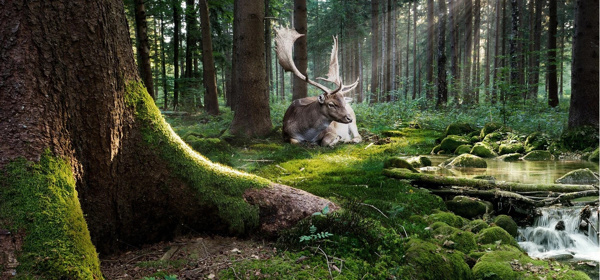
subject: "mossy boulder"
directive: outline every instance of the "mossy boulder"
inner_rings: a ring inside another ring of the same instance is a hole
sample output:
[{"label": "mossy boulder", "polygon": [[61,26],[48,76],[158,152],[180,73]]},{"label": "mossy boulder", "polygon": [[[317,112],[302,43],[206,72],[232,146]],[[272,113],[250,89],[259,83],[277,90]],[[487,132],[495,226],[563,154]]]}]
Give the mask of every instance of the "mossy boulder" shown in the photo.
[{"label": "mossy boulder", "polygon": [[450,135],[443,139],[440,144],[440,150],[446,151],[448,153],[455,151],[458,146],[466,144],[470,144],[470,141],[465,137],[454,135]]},{"label": "mossy boulder", "polygon": [[589,161],[595,162],[599,162],[600,159],[599,150],[597,147],[590,155],[588,158]]},{"label": "mossy boulder", "polygon": [[505,154],[498,157],[497,159],[500,160],[507,162],[511,162],[518,161],[520,160],[522,155],[518,153],[511,153],[509,154]]},{"label": "mossy boulder", "polygon": [[484,229],[489,228],[489,227],[488,223],[481,219],[478,219],[471,221],[463,228],[476,234],[477,233]]},{"label": "mossy boulder", "polygon": [[553,158],[552,154],[548,151],[542,150],[535,150],[530,152],[523,157],[523,160],[534,161],[543,161],[552,160]]},{"label": "mossy boulder", "polygon": [[444,134],[445,136],[452,135],[464,135],[468,134],[474,130],[471,127],[468,123],[457,122],[449,125],[447,127]]},{"label": "mossy boulder", "polygon": [[431,166],[432,164],[431,160],[427,157],[423,156],[417,156],[415,157],[414,157],[407,159],[407,162],[411,164],[414,168],[418,168],[422,167]]},{"label": "mossy boulder", "polygon": [[497,154],[496,154],[491,146],[484,142],[477,142],[473,147],[470,152],[470,154],[475,155],[481,157],[488,158],[497,157]]},{"label": "mossy boulder", "polygon": [[556,183],[565,184],[598,184],[599,182],[597,175],[589,169],[585,168],[586,169],[579,169],[571,171],[556,180]]},{"label": "mossy boulder", "polygon": [[191,135],[185,137],[185,142],[189,144],[192,148],[208,158],[212,161],[221,163],[226,164],[230,164],[232,154],[233,150],[230,144],[225,141],[218,138],[202,138]]},{"label": "mossy boulder", "polygon": [[418,171],[406,160],[399,157],[392,157],[387,159],[384,163],[384,168],[404,168],[416,173],[418,173]]},{"label": "mossy boulder", "polygon": [[458,228],[462,227],[465,223],[465,220],[459,216],[449,212],[439,211],[437,212],[432,214],[428,216],[426,220],[430,223],[441,222],[442,222],[450,226],[452,226]]},{"label": "mossy boulder", "polygon": [[444,222],[440,221],[437,221],[430,225],[429,228],[435,232],[433,233],[435,233],[437,229],[444,227],[448,227],[449,225]]},{"label": "mossy boulder", "polygon": [[469,144],[466,144],[458,146],[453,153],[458,155],[470,153],[471,150],[473,146]]},{"label": "mossy boulder", "polygon": [[546,135],[538,132],[534,132],[527,137],[525,143],[525,152],[530,152],[536,150],[545,150],[548,148],[549,144],[549,137]]},{"label": "mossy boulder", "polygon": [[599,132],[597,127],[585,125],[574,129],[567,130],[560,136],[558,140],[553,143],[553,147],[554,146],[561,151],[590,151],[598,146],[599,138]]},{"label": "mossy boulder", "polygon": [[513,246],[518,247],[518,245],[514,237],[504,229],[498,226],[494,226],[481,230],[477,235],[477,242],[483,244],[495,244],[499,241],[501,244],[505,244]]},{"label": "mossy boulder", "polygon": [[518,227],[514,220],[509,216],[505,215],[499,215],[494,219],[494,223],[508,232],[511,236],[516,237],[518,233]]},{"label": "mossy boulder", "polygon": [[405,255],[405,260],[411,269],[408,271],[408,275],[403,276],[412,279],[472,279],[472,274],[471,270],[465,261],[465,255],[461,252],[453,250],[446,250],[433,243],[417,239],[410,239],[407,244],[407,249]]},{"label": "mossy boulder", "polygon": [[482,129],[480,134],[480,138],[484,138],[487,135],[502,128],[502,124],[491,122],[493,123],[486,123]]},{"label": "mossy boulder", "polygon": [[476,217],[481,216],[486,213],[487,209],[486,205],[480,200],[475,198],[464,196],[455,196],[451,201],[446,201],[446,205],[449,210],[456,214],[460,216],[468,219],[472,219]]},{"label": "mossy boulder", "polygon": [[504,134],[500,132],[493,132],[489,134],[488,133],[485,137],[484,136],[482,141],[490,143],[494,143],[500,141],[504,139]]},{"label": "mossy boulder", "polygon": [[453,159],[447,166],[450,167],[454,167],[475,168],[487,168],[487,164],[485,160],[475,155],[467,154],[462,154]]},{"label": "mossy boulder", "polygon": [[518,142],[516,143],[505,143],[500,145],[498,149],[498,154],[501,155],[515,153],[521,153],[525,152],[525,148],[523,144]]}]

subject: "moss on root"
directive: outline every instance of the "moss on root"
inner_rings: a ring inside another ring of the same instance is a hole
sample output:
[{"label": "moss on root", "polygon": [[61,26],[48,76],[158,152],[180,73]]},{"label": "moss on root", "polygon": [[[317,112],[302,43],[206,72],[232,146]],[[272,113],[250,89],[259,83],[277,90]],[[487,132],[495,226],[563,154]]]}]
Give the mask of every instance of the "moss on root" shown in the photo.
[{"label": "moss on root", "polygon": [[405,258],[407,263],[410,268],[408,278],[413,279],[471,279],[472,275],[471,270],[464,260],[464,254],[456,251],[448,251],[443,249],[432,243],[416,239],[411,239],[408,243],[408,247]]},{"label": "moss on root", "polygon": [[198,194],[202,202],[210,206],[214,206],[218,209],[217,214],[221,220],[226,221],[229,225],[229,230],[233,233],[242,233],[257,226],[259,221],[258,208],[247,203],[242,197],[246,189],[267,187],[270,183],[268,180],[252,175],[238,171],[226,166],[212,162],[196,152],[178,136],[166,122],[141,83],[133,81],[127,84],[125,100],[127,105],[134,108],[137,120],[141,123],[141,129],[145,143],[149,149],[155,150],[168,164],[175,175],[187,182]]},{"label": "moss on root", "polygon": [[18,257],[17,278],[28,279],[32,278],[55,279],[102,279],[96,250],[91,241],[90,236],[81,208],[75,188],[75,180],[70,166],[65,160],[55,157],[48,151],[41,156],[39,163],[29,162],[22,158],[14,161],[5,166],[4,172],[0,174],[0,228],[9,229],[13,234],[25,236]]}]

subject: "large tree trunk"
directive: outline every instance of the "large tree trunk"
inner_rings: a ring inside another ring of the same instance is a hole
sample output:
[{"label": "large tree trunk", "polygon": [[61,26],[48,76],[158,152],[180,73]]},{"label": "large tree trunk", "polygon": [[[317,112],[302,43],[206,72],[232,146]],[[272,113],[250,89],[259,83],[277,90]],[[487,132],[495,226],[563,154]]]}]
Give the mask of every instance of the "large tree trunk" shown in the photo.
[{"label": "large tree trunk", "polygon": [[510,99],[515,102],[520,90],[519,77],[519,57],[520,55],[518,47],[520,21],[519,0],[511,0],[511,33],[509,41],[510,63]]},{"label": "large tree trunk", "polygon": [[[307,51],[307,42],[306,35],[297,39],[294,45],[294,58],[295,64],[301,73],[307,75],[308,56]],[[294,27],[299,34],[307,34],[307,13],[306,0],[294,0]],[[293,88],[293,95],[292,100],[294,100],[307,97],[307,83],[297,77],[294,77]]]},{"label": "large tree trunk", "polygon": [[434,5],[433,0],[427,0],[427,34],[426,73],[427,84],[426,89],[426,100],[433,102],[433,94],[434,80],[433,76],[434,60],[434,40],[435,36],[434,19]]},{"label": "large tree trunk", "polygon": [[153,99],[155,98],[152,75],[152,70],[150,60],[150,48],[147,30],[147,26],[145,6],[143,0],[134,0],[135,21],[137,45],[137,51],[139,56],[139,60],[138,62],[140,71],[140,75],[144,84],[148,91],[148,92]]},{"label": "large tree trunk", "polygon": [[445,0],[438,0],[440,18],[438,24],[438,38],[437,61],[438,65],[437,100],[436,104],[438,108],[446,105],[447,101],[447,92],[446,69],[446,49],[445,45],[446,37],[446,9]]},{"label": "large tree trunk", "polygon": [[463,94],[465,103],[469,104],[473,104],[472,90],[470,86],[471,84],[471,57],[473,41],[473,5],[472,0],[467,0],[464,2],[465,6],[464,14],[465,28],[464,33],[462,37],[464,37],[464,53],[462,57],[463,64],[461,77],[462,79],[462,94]]},{"label": "large tree trunk", "polygon": [[207,0],[199,0],[199,11],[201,20],[202,42],[202,53],[203,75],[203,83],[205,88],[204,99],[204,103],[206,112],[212,115],[218,115],[219,111],[217,87],[215,66],[214,64],[212,43],[211,34],[208,5]]},{"label": "large tree trunk", "polygon": [[573,41],[573,53],[571,91],[571,97],[568,126],[571,129],[586,125],[590,125],[598,127],[599,123],[598,117],[599,113],[599,74],[598,55],[599,43],[598,39],[599,29],[598,25],[599,13],[599,5],[597,0],[578,0],[576,4],[575,27],[575,35]]},{"label": "large tree trunk", "polygon": [[549,0],[549,16],[548,39],[548,58],[547,62],[548,80],[548,105],[552,107],[557,107],[559,103],[558,96],[558,89],[557,66],[556,58],[557,50],[556,52],[557,42],[556,38],[558,25],[557,16],[557,5],[556,0]]},{"label": "large tree trunk", "polygon": [[237,103],[233,120],[230,128],[231,134],[249,137],[264,136],[271,133],[272,125],[270,116],[269,101],[265,93],[267,91],[265,66],[264,59],[265,54],[264,45],[264,1],[258,0],[238,0],[235,15],[240,21],[235,21],[238,31],[237,38],[234,39],[236,52],[234,55],[235,65],[235,82],[237,89]]},{"label": "large tree trunk", "polygon": [[101,279],[97,251],[103,254],[134,245],[168,239],[192,229],[203,232],[240,233],[261,229],[271,233],[323,208],[328,202],[312,195],[213,163],[190,149],[169,127],[139,80],[134,61],[122,1],[118,0],[96,2],[72,1],[32,2],[24,1],[6,3],[0,13],[0,36],[2,44],[0,51],[0,158],[0,228],[11,232],[0,236],[0,266],[12,272],[16,265],[19,277],[48,279]]},{"label": "large tree trunk", "polygon": [[179,0],[172,0],[171,7],[172,7],[174,27],[173,32],[173,57],[174,77],[173,100],[173,110],[177,110],[179,105],[179,88],[180,68],[179,61],[180,39],[181,21],[180,4]]},{"label": "large tree trunk", "polygon": [[372,65],[371,70],[371,94],[370,103],[374,103],[379,102],[379,93],[380,89],[378,75],[378,63],[379,55],[378,57],[379,41],[378,35],[379,23],[379,0],[371,0],[371,32],[372,36],[371,47],[371,61]]}]

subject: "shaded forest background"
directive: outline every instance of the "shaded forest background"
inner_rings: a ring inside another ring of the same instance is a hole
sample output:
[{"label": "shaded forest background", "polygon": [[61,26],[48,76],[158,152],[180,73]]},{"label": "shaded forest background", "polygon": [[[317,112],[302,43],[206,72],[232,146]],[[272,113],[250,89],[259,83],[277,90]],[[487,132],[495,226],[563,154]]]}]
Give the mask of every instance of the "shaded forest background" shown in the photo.
[{"label": "shaded forest background", "polygon": [[[266,73],[256,81],[263,84],[264,102],[288,104],[293,99],[320,94],[289,74],[284,73],[275,58],[273,27],[293,26],[301,33],[307,33],[306,40],[300,39],[295,46],[295,60],[301,72],[306,71],[309,77],[321,76],[327,72],[332,36],[338,35],[340,44],[340,71],[344,82],[360,78],[358,87],[351,95],[357,103],[415,102],[423,109],[462,108],[482,105],[495,107],[507,116],[514,107],[525,108],[542,104],[552,108],[567,102],[571,92],[571,63],[576,1],[536,0],[429,0],[425,1],[359,0],[263,0],[241,1],[226,0],[202,1],[127,0],[126,7],[141,74],[157,105],[164,110],[220,112],[217,103],[235,110],[235,104],[247,102],[247,88],[239,89],[240,81],[236,69],[251,62],[236,54],[236,40],[260,35],[264,43],[258,52]],[[255,7],[264,25],[236,34],[234,20],[253,12],[235,7],[240,2]]]}]

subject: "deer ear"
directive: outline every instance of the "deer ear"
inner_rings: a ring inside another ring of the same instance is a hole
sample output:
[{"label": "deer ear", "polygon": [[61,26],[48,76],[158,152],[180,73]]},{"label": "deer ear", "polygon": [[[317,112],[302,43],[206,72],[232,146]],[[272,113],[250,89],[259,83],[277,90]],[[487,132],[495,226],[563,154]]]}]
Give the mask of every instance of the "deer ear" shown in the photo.
[{"label": "deer ear", "polygon": [[319,103],[322,104],[325,102],[325,96],[322,94],[317,97]]}]

